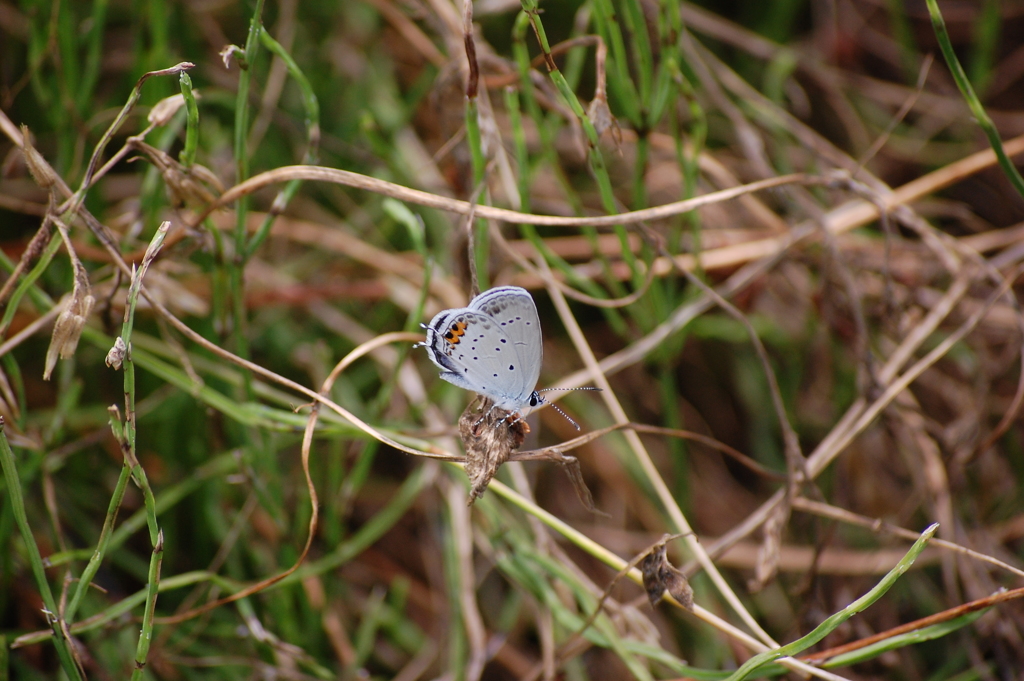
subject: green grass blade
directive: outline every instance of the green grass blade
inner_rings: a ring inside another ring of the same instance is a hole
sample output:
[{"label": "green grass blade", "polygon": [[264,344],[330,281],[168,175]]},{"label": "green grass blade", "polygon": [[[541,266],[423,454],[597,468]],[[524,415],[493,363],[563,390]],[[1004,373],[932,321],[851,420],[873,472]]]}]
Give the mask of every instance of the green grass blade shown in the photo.
[{"label": "green grass blade", "polygon": [[938,529],[938,524],[933,524],[926,529],[892,570],[873,588],[842,610],[834,614],[805,636],[779,648],[761,653],[751,658],[729,677],[728,681],[741,681],[764,665],[780,658],[796,655],[818,642],[854,615],[864,610],[882,597],[911,566],[926,546],[928,542]]},{"label": "green grass blade", "polygon": [[972,113],[988,139],[1005,174],[1019,194],[1024,198],[1024,179],[1006,153],[999,133],[974,90],[955,53],[942,16],[937,4],[937,0],[926,0],[934,31],[941,50],[953,77]]},{"label": "green grass blade", "polygon": [[17,525],[25,545],[33,574],[45,607],[46,619],[50,625],[61,666],[69,678],[79,681],[83,678],[72,654],[69,641],[62,631],[59,610],[48,581],[39,547],[32,532],[28,519],[14,455],[3,429],[3,420],[0,416],[0,466],[2,466],[8,499]]}]

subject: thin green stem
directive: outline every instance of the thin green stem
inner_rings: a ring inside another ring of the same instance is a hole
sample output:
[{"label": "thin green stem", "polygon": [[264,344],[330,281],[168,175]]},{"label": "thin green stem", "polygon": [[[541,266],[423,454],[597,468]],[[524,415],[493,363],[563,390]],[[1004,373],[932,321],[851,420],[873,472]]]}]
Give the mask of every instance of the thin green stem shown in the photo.
[{"label": "thin green stem", "polygon": [[[97,545],[85,569],[79,579],[69,604],[65,610],[64,617],[67,622],[72,623],[82,599],[103,561],[113,533],[113,528],[131,473],[131,469],[126,463],[122,468],[119,478],[115,486]],[[50,563],[55,564],[56,560]]]},{"label": "thin green stem", "polygon": [[162,246],[170,226],[170,222],[164,222],[155,232],[141,265],[138,270],[134,272],[128,293],[124,321],[120,338],[124,349],[123,365],[125,370],[124,386],[126,415],[126,439],[133,456],[135,451],[135,403],[134,380],[134,363],[131,357],[131,337],[133,330],[135,311],[141,289],[142,281],[149,267]]},{"label": "thin green stem", "polygon": [[[319,162],[320,113],[318,99],[308,79],[292,57],[283,46],[270,35],[265,28],[261,26],[260,35],[261,43],[272,53],[281,59],[301,92],[306,117],[307,147],[303,160],[304,164],[315,165]],[[266,239],[276,218],[285,209],[297,192],[302,183],[298,180],[292,180],[279,192],[263,222],[248,242],[244,252],[241,267],[245,265]]]},{"label": "thin green stem", "polygon": [[471,164],[474,187],[483,181],[486,168],[486,160],[483,152],[482,135],[479,122],[479,112],[477,97],[467,98],[465,118],[467,143],[470,151]]},{"label": "thin green stem", "polygon": [[89,30],[87,39],[86,54],[80,78],[76,104],[78,112],[85,110],[94,94],[94,89],[98,78],[101,62],[104,31],[106,27],[105,22],[108,0],[94,0],[88,24]]},{"label": "thin green stem", "polygon": [[3,317],[0,321],[0,337],[4,336],[20,304],[21,300],[27,292],[38,290],[33,288],[35,283],[49,265],[62,243],[61,238],[54,239],[51,234],[49,242],[36,264],[21,280],[7,302]]},{"label": "thin green stem", "polygon": [[[179,503],[209,480],[222,477],[238,471],[238,463],[232,452],[218,455],[208,463],[195,470],[190,477],[164,490],[156,503],[157,516],[161,515]],[[102,550],[107,553],[123,546],[130,537],[147,523],[147,511],[144,507],[122,521],[106,540],[101,537]],[[89,549],[75,549],[65,552],[53,554],[47,558],[49,566],[54,567],[76,560],[90,559]],[[122,477],[126,478],[130,477],[131,469],[127,468],[127,473],[122,470]],[[80,580],[85,583],[89,570],[89,565]],[[108,510],[108,521],[112,524],[116,518],[112,519]],[[100,553],[99,544],[93,555]],[[69,607],[66,612],[71,612]]]},{"label": "thin green stem", "polygon": [[[523,7],[544,54],[550,78],[579,121],[588,141],[588,162],[598,186],[603,208],[610,216],[619,212],[611,180],[600,146],[600,139],[595,127],[573,91],[551,57],[549,43],[534,2],[523,1]],[[630,248],[627,232],[621,224],[614,227],[622,246],[623,257],[630,269],[635,285],[642,285],[643,276],[637,266],[637,261]],[[617,295],[625,295],[615,277],[608,277],[609,284],[615,291]],[[592,230],[585,230],[592,239],[596,239],[596,232]],[[603,258],[603,264],[608,267],[607,259]]]},{"label": "thin green stem", "polygon": [[505,105],[511,130],[518,170],[517,186],[520,203],[519,210],[530,213],[530,179],[532,175],[529,155],[520,107],[520,101],[517,89],[511,86],[506,88],[504,93]]},{"label": "thin green stem", "polygon": [[14,455],[3,430],[3,420],[0,416],[0,463],[2,467],[9,499],[16,523],[25,545],[32,571],[45,607],[44,613],[52,633],[62,669],[71,679],[80,681],[83,677],[72,654],[68,639],[62,629],[58,607],[47,579],[41,554],[29,524],[20,481],[18,475]]},{"label": "thin green stem", "polygon": [[[652,87],[652,75],[655,71],[654,60],[650,44],[646,18],[638,0],[625,0],[621,5],[624,24],[633,40],[631,42],[635,68],[638,78],[639,102],[641,109],[641,116],[650,103]],[[642,121],[646,125],[650,125],[652,121]]]},{"label": "thin green stem", "polygon": [[[583,207],[575,190],[567,179],[555,153],[557,129],[563,118],[555,114],[546,118],[541,112],[535,97],[530,76],[531,68],[524,38],[534,19],[525,2],[525,10],[518,15],[513,34],[513,49],[520,74],[520,88],[526,112],[533,121],[540,135],[543,158],[558,179],[567,198],[576,214],[583,215]],[[597,298],[604,298],[609,295],[590,277],[581,277],[577,271],[549,248],[533,225],[525,224],[519,227],[524,237],[530,241],[547,262],[562,273],[570,284]],[[621,314],[612,308],[602,311],[616,332],[625,333],[627,328]],[[581,232],[596,243],[596,230],[585,226]],[[616,295],[624,295],[616,279],[607,277]],[[525,171],[520,168],[522,191],[528,194],[528,178],[522,178]],[[610,269],[610,263],[605,255],[600,255],[599,259],[607,274]],[[542,45],[547,44],[540,22],[538,38]],[[525,199],[521,210],[529,212],[528,203]],[[524,164],[525,146],[519,164]],[[583,110],[577,100],[577,109]]]},{"label": "thin green stem", "polygon": [[[247,143],[249,134],[249,97],[252,73],[261,43],[263,0],[256,0],[243,55],[239,64],[240,68],[238,88],[235,106],[234,133],[234,148],[236,171],[236,182],[240,183],[249,178],[249,151]],[[236,353],[243,358],[249,358],[249,346],[245,331],[247,312],[244,299],[244,255],[247,249],[247,222],[249,202],[248,196],[241,196],[236,203],[236,218],[234,234],[234,249],[235,257],[226,263],[229,271],[229,285],[232,319],[232,336]],[[252,397],[251,379],[247,377],[245,383],[245,396]]]},{"label": "thin green stem", "polygon": [[983,94],[992,80],[994,63],[997,56],[999,45],[999,35],[1003,26],[1002,7],[1000,0],[983,0],[981,11],[976,19],[973,32],[974,36],[972,53],[970,63],[970,79]]},{"label": "thin green stem", "polygon": [[[338,545],[334,550],[315,561],[308,562],[296,572],[269,587],[268,591],[296,584],[311,576],[327,574],[356,557],[384,535],[401,519],[436,475],[431,466],[421,466],[401,484],[382,509],[373,516],[346,541]],[[78,634],[94,630],[125,615],[149,598],[150,590],[146,588],[111,605],[108,609],[70,627],[71,634]],[[205,571],[197,571],[168,577],[160,582],[156,591],[161,592],[209,581],[230,593],[236,592],[248,585]],[[18,645],[27,645],[41,642],[54,635],[54,632],[35,632],[18,639]]]},{"label": "thin green stem", "polygon": [[[147,600],[149,592],[146,588],[120,600],[104,611],[71,626],[71,633],[77,635],[98,629],[126,616],[135,608]],[[160,582],[159,591],[167,591],[192,586],[198,583],[208,582],[230,592],[239,590],[245,586],[211,572],[203,570],[176,575]],[[16,640],[15,645],[22,646],[40,643],[50,638],[53,634],[47,630],[23,635]]]},{"label": "thin green stem", "polygon": [[[131,679],[135,681],[141,681],[146,665],[150,645],[153,638],[153,630],[156,602],[159,591],[160,574],[162,562],[163,546],[163,534],[160,530],[151,555],[146,602],[143,617],[141,633],[137,645],[135,659],[135,666]],[[151,505],[147,500],[147,510]],[[152,497],[151,490],[148,496]]]},{"label": "thin green stem", "polygon": [[989,141],[1005,174],[1019,194],[1024,197],[1024,179],[1006,153],[997,129],[981,103],[956,55],[951,42],[941,13],[935,0],[926,0],[935,33],[941,50],[953,77],[970,109]]},{"label": "thin green stem", "polygon": [[124,369],[125,419],[122,424],[115,406],[110,409],[110,425],[116,439],[121,447],[126,467],[130,468],[132,477],[143,493],[150,538],[153,548],[147,582],[148,590],[141,632],[136,648],[135,667],[132,676],[132,681],[137,681],[142,678],[153,633],[153,623],[163,549],[163,534],[159,528],[155,498],[145,472],[138,460],[136,446],[136,400],[134,366],[131,339],[134,322],[134,316],[143,280],[150,265],[155,259],[161,248],[170,226],[170,222],[164,222],[156,231],[139,268],[133,275],[127,298],[124,322],[119,342],[108,356],[108,363],[115,365],[120,361]]},{"label": "thin green stem", "polygon": [[[467,97],[465,113],[466,137],[470,153],[474,187],[481,187],[486,173],[486,158],[483,151],[482,133],[479,121],[479,108],[477,95]],[[473,251],[470,255],[474,260],[471,270],[476,273],[476,282],[482,291],[489,288],[489,277],[488,266],[490,246],[486,221],[476,220],[468,227],[472,232]],[[483,192],[473,191],[476,199],[484,198],[486,187]]]}]

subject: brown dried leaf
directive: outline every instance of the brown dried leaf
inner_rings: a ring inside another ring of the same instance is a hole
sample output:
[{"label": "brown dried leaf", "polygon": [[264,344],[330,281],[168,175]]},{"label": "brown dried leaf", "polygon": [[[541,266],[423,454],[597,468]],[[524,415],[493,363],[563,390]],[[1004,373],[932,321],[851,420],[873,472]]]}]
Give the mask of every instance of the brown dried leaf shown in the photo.
[{"label": "brown dried leaf", "polygon": [[652,606],[656,606],[667,592],[684,607],[689,610],[693,610],[693,591],[682,572],[670,564],[667,557],[666,542],[662,541],[653,548],[641,561],[639,567],[643,577],[643,582]]},{"label": "brown dried leaf", "polygon": [[593,497],[583,478],[580,463],[576,457],[568,455],[562,455],[559,461],[571,482],[579,500],[587,510],[598,515],[608,516],[595,507]]}]

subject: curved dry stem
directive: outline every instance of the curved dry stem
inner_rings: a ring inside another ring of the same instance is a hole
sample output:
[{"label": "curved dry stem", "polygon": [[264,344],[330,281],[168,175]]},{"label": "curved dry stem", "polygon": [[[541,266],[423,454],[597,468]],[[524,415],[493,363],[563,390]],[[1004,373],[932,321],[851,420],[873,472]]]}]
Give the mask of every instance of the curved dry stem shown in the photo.
[{"label": "curved dry stem", "polygon": [[[399,200],[468,216],[474,209],[472,203],[425,192],[349,171],[316,166],[295,165],[282,167],[259,174],[229,189],[192,221],[189,226],[194,229],[212,212],[264,187],[292,180],[302,180],[328,182],[361,189]],[[800,173],[772,178],[646,209],[607,216],[581,217],[569,217],[537,215],[483,205],[476,205],[475,212],[478,218],[502,220],[509,223],[556,227],[613,226],[668,218],[702,207],[748,194],[789,184],[798,184],[816,186],[832,184],[832,179]]]}]

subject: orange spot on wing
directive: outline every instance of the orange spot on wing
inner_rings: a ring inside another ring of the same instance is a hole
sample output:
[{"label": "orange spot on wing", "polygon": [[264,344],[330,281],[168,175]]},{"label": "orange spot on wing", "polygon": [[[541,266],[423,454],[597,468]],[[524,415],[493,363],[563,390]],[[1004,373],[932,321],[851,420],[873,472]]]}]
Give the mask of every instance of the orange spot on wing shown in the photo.
[{"label": "orange spot on wing", "polygon": [[457,321],[450,326],[448,331],[444,335],[445,340],[452,345],[457,345],[466,331],[467,325],[464,321]]}]

